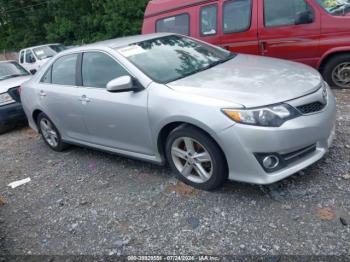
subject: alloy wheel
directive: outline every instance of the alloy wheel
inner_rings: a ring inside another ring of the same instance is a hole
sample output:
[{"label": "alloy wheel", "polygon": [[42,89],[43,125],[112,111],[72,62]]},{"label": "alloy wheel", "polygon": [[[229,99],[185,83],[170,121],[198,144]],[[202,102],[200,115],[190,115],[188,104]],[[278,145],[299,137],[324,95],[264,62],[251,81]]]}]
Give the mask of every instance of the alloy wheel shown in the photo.
[{"label": "alloy wheel", "polygon": [[202,144],[195,140],[191,138],[187,137],[181,137],[176,139],[173,143],[171,147],[171,156],[177,170],[186,178],[191,181],[195,183],[204,183],[208,181],[211,177],[213,173],[213,162],[211,157],[208,151]]},{"label": "alloy wheel", "polygon": [[54,128],[52,124],[48,119],[44,118],[40,120],[40,126],[42,134],[47,143],[52,147],[54,147],[54,148],[58,146],[59,138],[58,140],[58,135]]}]

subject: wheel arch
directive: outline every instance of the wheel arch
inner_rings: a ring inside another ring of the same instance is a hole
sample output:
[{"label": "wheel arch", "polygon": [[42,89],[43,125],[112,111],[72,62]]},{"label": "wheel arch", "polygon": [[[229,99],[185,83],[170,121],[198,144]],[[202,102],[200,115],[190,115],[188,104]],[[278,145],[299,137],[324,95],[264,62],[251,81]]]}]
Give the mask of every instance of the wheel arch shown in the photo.
[{"label": "wheel arch", "polygon": [[157,149],[162,159],[166,162],[165,149],[166,140],[171,132],[175,129],[180,127],[181,126],[190,126],[200,130],[210,137],[217,145],[219,148],[224,158],[224,162],[226,163],[226,167],[228,171],[228,163],[227,158],[222,148],[221,144],[215,134],[210,128],[205,125],[201,123],[192,123],[188,121],[181,120],[179,121],[175,121],[169,122],[163,125],[159,130],[157,138]]},{"label": "wheel arch", "polygon": [[322,72],[324,68],[324,67],[327,63],[329,61],[333,58],[339,55],[346,54],[350,54],[350,46],[347,47],[337,48],[335,48],[330,50],[323,55],[319,62],[318,67],[319,71]]}]

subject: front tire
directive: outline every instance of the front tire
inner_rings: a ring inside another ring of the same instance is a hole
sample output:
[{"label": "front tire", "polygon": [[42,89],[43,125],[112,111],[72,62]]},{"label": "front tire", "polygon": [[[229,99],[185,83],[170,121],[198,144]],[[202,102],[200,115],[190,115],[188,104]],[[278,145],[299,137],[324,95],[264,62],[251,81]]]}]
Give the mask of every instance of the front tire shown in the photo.
[{"label": "front tire", "polygon": [[199,189],[206,190],[212,190],[221,186],[225,181],[227,177],[227,173],[226,162],[222,152],[214,140],[208,135],[202,131],[194,127],[184,125],[177,128],[171,132],[167,139],[166,146],[166,156],[169,164],[173,171],[180,180],[187,184]]},{"label": "front tire", "polygon": [[331,58],[325,65],[322,71],[323,76],[327,83],[332,87],[343,88],[350,89],[350,54],[340,54]]},{"label": "front tire", "polygon": [[57,128],[56,127],[46,114],[42,113],[38,115],[37,125],[45,143],[53,150],[59,152],[60,152],[67,148],[68,145],[66,143],[62,142],[61,136]]}]

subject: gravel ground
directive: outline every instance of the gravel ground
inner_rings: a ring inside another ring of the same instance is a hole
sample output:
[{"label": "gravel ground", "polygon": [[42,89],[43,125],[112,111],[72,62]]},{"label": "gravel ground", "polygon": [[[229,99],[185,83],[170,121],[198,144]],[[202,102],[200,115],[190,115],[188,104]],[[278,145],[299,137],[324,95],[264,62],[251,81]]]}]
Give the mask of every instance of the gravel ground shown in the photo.
[{"label": "gravel ground", "polygon": [[[270,186],[259,186],[233,182],[229,182],[220,190],[213,192],[198,191],[176,182],[169,169],[92,150],[74,147],[62,153],[56,153],[50,150],[34,132],[27,128],[10,132],[0,137],[0,254],[91,255],[136,254],[140,255],[151,254],[274,255],[278,254],[313,255],[350,255],[350,157],[350,90],[336,90],[338,105],[337,139],[328,156],[300,173]],[[14,189],[7,187],[9,183],[30,176],[31,182]]]}]

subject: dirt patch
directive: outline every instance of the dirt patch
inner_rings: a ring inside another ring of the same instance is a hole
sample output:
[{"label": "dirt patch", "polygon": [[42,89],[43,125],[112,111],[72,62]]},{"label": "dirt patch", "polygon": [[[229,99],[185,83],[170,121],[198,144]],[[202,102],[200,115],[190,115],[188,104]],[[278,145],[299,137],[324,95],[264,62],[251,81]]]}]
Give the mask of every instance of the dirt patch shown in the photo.
[{"label": "dirt patch", "polygon": [[194,189],[194,188],[187,185],[180,181],[175,184],[168,185],[165,189],[165,192],[170,193],[175,193],[181,196],[182,197],[192,197],[198,194],[198,190]]},{"label": "dirt patch", "polygon": [[332,208],[328,207],[323,207],[325,208],[318,208],[317,210],[317,214],[318,218],[320,218],[322,220],[329,221],[334,220],[336,216],[334,210]]}]

